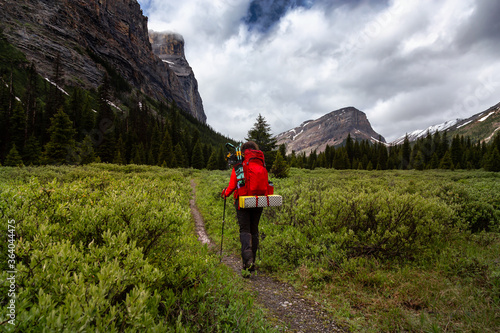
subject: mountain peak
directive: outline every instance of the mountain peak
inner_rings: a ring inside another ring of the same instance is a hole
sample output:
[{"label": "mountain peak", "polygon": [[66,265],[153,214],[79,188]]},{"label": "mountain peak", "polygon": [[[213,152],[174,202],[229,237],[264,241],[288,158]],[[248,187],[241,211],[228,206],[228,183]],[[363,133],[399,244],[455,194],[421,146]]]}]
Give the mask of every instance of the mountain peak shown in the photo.
[{"label": "mountain peak", "polygon": [[329,113],[315,120],[309,120],[304,122],[299,126],[277,135],[277,144],[286,144],[287,148],[287,155],[293,151],[300,153],[304,152],[308,154],[315,150],[319,153],[325,150],[326,146],[338,146],[343,144],[349,134],[355,140],[369,140],[373,142],[379,142],[379,136],[385,144],[385,139],[373,130],[367,118],[365,113],[351,106],[349,106]]},{"label": "mountain peak", "polygon": [[202,100],[198,90],[198,84],[193,71],[185,57],[184,48],[184,39],[182,35],[174,32],[156,32],[152,30],[149,30],[149,39],[154,54],[175,73],[183,88],[184,96],[190,105],[190,110],[193,116],[204,123],[206,122],[206,116],[203,109]]}]

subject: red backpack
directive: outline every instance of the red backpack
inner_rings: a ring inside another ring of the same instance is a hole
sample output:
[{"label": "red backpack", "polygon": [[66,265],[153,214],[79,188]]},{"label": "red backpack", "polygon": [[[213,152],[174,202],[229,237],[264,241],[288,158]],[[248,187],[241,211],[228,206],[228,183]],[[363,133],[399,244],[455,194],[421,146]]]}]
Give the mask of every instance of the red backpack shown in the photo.
[{"label": "red backpack", "polygon": [[267,170],[265,166],[264,156],[263,152],[259,150],[254,150],[248,149],[245,151],[245,155],[243,163],[243,170],[245,181],[245,185],[238,190],[238,196],[245,196],[268,195],[268,174]]}]

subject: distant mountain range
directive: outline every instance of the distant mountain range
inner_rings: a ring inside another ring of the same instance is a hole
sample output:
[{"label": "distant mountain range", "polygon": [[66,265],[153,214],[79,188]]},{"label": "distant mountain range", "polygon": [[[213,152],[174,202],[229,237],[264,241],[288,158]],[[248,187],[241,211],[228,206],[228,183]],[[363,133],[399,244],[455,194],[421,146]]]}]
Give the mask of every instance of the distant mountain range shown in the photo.
[{"label": "distant mountain range", "polygon": [[500,102],[490,108],[474,115],[466,119],[460,119],[450,120],[443,123],[431,126],[423,130],[416,130],[410,133],[408,133],[391,142],[392,145],[402,144],[407,135],[410,142],[416,141],[417,139],[425,137],[429,134],[433,134],[437,132],[447,132],[449,136],[462,135],[466,137],[470,137],[473,141],[484,141],[488,142],[500,129]]},{"label": "distant mountain range", "polygon": [[293,151],[297,154],[305,152],[307,156],[314,150],[318,153],[323,152],[327,146],[340,146],[344,144],[348,134],[355,140],[368,140],[372,142],[382,142],[389,146],[402,144],[407,135],[410,142],[437,132],[447,132],[449,136],[462,135],[474,141],[489,141],[500,129],[500,102],[490,108],[465,119],[458,119],[447,121],[441,124],[434,125],[424,130],[418,130],[408,133],[389,143],[379,134],[373,130],[365,113],[353,107],[348,107],[331,112],[315,120],[309,120],[294,128],[277,135],[277,143],[286,145],[288,155]]}]

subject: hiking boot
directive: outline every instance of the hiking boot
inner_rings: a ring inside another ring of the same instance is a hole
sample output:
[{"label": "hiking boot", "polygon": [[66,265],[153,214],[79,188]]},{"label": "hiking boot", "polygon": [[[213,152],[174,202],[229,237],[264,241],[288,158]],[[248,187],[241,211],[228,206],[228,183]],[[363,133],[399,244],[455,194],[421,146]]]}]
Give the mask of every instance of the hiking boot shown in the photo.
[{"label": "hiking boot", "polygon": [[249,269],[242,269],[241,274],[243,278],[250,278],[251,276],[251,271],[250,273]]},{"label": "hiking boot", "polygon": [[250,259],[248,260],[247,261],[243,263],[242,269],[245,270],[253,271],[255,270],[255,266],[252,260]]},{"label": "hiking boot", "polygon": [[250,272],[254,272],[256,270],[256,266],[255,263],[251,263],[248,267],[248,269]]}]

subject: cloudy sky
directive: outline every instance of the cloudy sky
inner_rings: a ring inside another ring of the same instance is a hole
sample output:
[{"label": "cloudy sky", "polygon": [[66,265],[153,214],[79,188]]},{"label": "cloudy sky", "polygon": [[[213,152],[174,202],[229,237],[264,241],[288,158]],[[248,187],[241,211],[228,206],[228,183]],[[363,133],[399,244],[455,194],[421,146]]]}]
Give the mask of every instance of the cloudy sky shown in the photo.
[{"label": "cloudy sky", "polygon": [[177,32],[184,36],[186,57],[196,75],[208,123],[216,130],[237,140],[243,140],[260,112],[271,126],[274,135],[346,106],[353,106],[366,113],[375,131],[391,141],[409,132],[456,118],[466,118],[500,102],[500,1],[492,0],[249,0],[138,0],[152,30]]}]

